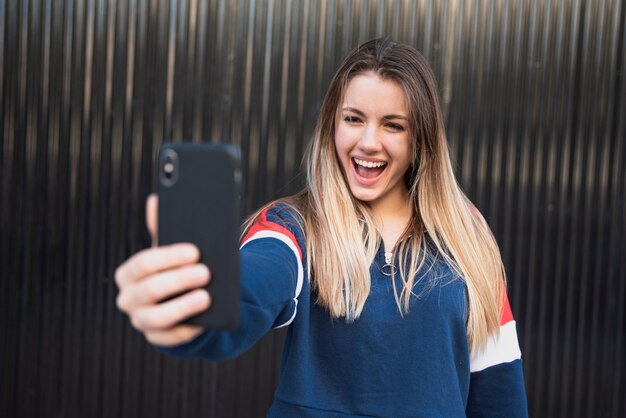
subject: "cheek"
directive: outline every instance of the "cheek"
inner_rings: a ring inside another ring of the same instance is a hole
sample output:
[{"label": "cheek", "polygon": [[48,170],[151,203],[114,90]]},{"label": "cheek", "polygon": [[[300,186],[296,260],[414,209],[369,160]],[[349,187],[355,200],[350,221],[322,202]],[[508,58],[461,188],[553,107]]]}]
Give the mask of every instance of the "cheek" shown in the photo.
[{"label": "cheek", "polygon": [[349,141],[347,137],[341,128],[337,128],[335,132],[335,147],[337,154],[342,162],[346,158],[348,153],[350,150],[350,145]]},{"label": "cheek", "polygon": [[399,151],[401,154],[406,160],[406,161],[410,161],[412,158],[412,151],[410,143],[408,138],[407,138],[401,143],[403,144],[399,147]]},{"label": "cheek", "polygon": [[408,137],[393,150],[401,166],[407,169],[411,165],[412,159],[412,151],[410,143],[410,139]]}]

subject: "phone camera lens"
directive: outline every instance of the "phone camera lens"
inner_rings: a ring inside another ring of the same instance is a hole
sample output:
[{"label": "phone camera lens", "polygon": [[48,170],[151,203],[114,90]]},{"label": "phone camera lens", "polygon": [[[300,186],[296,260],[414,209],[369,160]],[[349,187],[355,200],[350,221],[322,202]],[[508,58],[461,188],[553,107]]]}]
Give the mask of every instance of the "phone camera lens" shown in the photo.
[{"label": "phone camera lens", "polygon": [[178,173],[178,155],[174,150],[170,149],[165,149],[160,159],[160,174],[159,174],[161,182],[164,186],[171,186],[177,181]]},{"label": "phone camera lens", "polygon": [[164,165],[163,168],[164,173],[167,178],[169,179],[172,177],[174,170],[174,165],[172,161],[167,160]]}]

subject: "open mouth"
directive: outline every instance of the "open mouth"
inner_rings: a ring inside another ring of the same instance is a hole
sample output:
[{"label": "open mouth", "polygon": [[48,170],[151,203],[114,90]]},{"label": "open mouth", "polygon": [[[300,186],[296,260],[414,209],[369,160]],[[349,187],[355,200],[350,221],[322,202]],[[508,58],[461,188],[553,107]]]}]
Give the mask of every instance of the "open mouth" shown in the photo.
[{"label": "open mouth", "polygon": [[353,158],[353,164],[357,175],[363,178],[368,179],[373,179],[378,177],[385,169],[387,165],[387,162],[379,162],[367,161],[355,158]]}]

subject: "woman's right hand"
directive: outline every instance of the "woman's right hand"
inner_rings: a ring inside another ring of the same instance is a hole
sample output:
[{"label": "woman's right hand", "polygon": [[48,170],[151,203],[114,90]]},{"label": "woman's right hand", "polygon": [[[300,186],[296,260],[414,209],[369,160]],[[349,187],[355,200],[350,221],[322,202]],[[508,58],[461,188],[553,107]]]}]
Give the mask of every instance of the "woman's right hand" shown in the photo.
[{"label": "woman's right hand", "polygon": [[[139,252],[128,259],[116,270],[115,278],[119,291],[117,302],[117,307],[128,315],[133,326],[145,336],[148,341],[155,345],[172,346],[182,344],[191,341],[203,331],[202,327],[180,324],[180,322],[209,308],[211,303],[210,296],[206,290],[199,288],[207,284],[210,279],[210,271],[204,264],[198,263],[200,257],[199,250],[192,244],[181,243],[160,247],[156,247],[157,219],[158,204],[156,195],[152,195],[147,198],[146,211],[147,226],[153,239],[153,247]],[[171,299],[174,295],[182,295]]]}]

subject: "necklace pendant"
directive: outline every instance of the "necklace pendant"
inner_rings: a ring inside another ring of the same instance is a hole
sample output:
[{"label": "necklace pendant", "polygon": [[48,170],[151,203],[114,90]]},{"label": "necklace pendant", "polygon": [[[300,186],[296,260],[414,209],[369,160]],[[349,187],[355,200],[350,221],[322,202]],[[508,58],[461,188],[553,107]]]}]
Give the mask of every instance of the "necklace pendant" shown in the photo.
[{"label": "necklace pendant", "polygon": [[396,267],[392,264],[392,258],[393,254],[390,252],[386,252],[384,253],[385,259],[385,263],[380,269],[381,273],[386,276],[390,277],[394,275],[396,271]]}]

